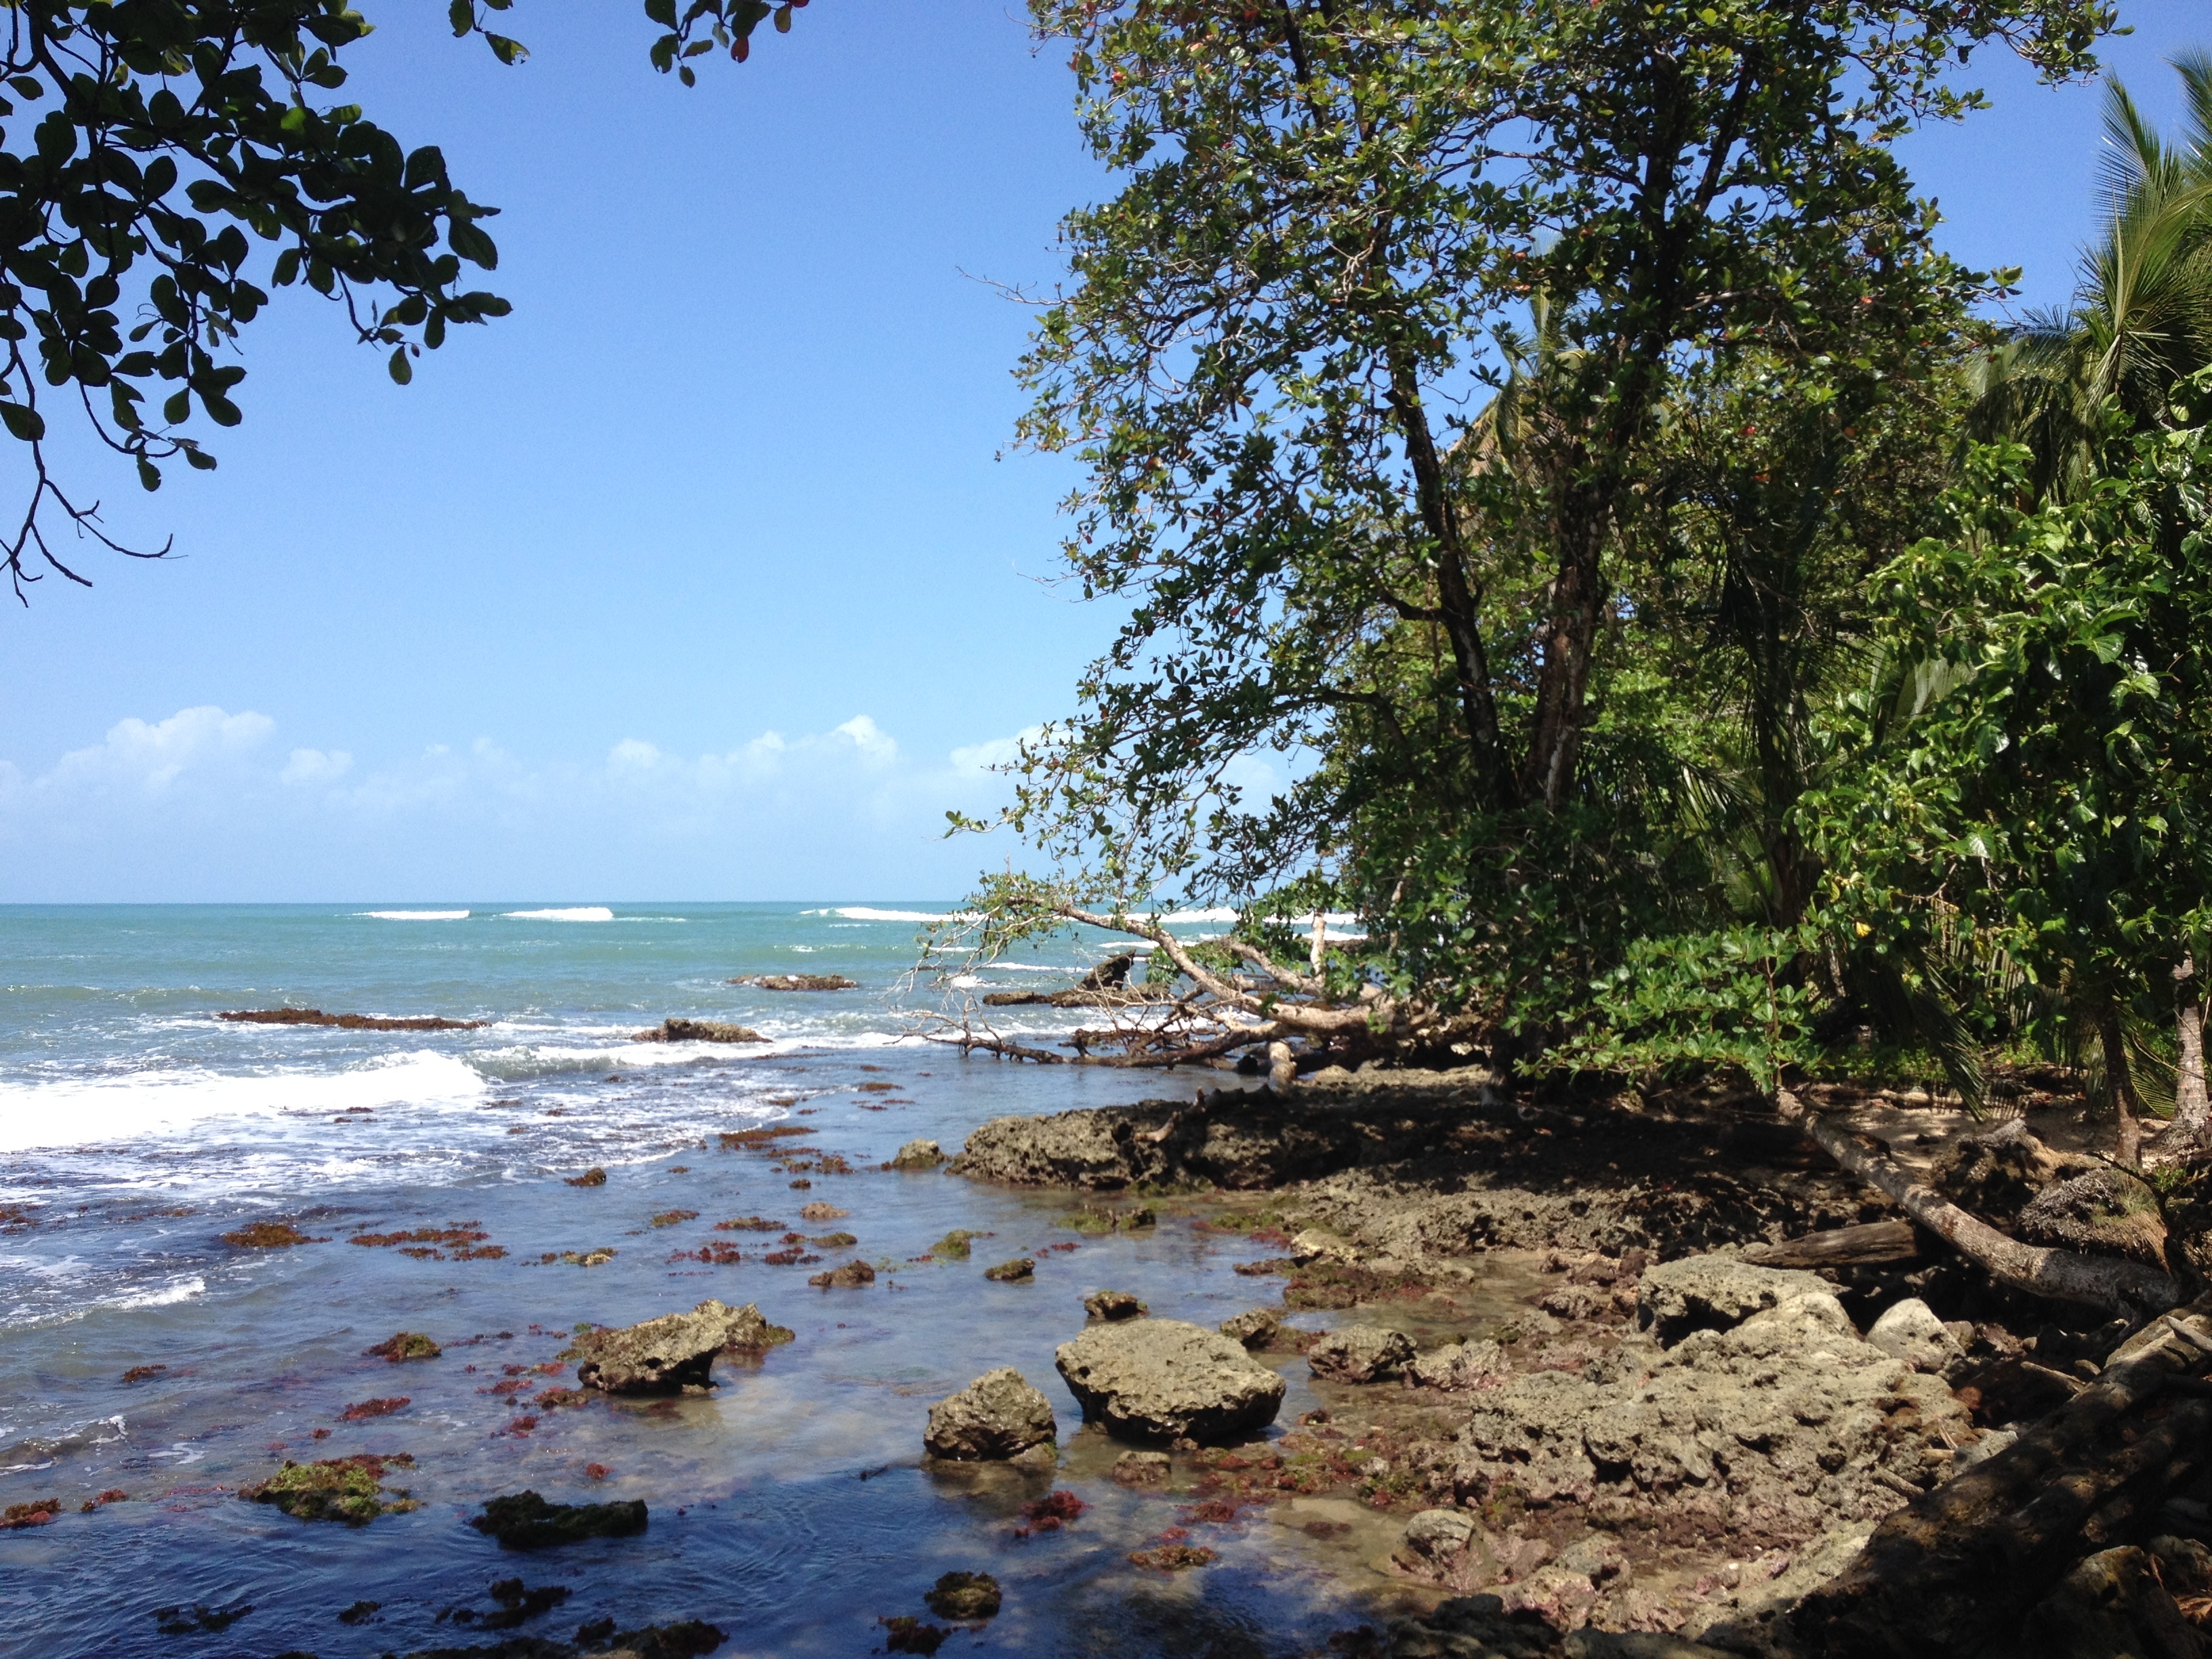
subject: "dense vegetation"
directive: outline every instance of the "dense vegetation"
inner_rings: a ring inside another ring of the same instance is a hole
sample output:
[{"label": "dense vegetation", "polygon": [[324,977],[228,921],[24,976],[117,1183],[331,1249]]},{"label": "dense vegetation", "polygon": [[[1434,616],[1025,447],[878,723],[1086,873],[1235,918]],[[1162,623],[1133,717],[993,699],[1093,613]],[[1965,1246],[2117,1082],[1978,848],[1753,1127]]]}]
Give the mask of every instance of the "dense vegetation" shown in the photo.
[{"label": "dense vegetation", "polygon": [[[2195,115],[2183,144],[2168,149],[2114,87],[2105,245],[2089,251],[2077,307],[2009,332],[1987,321],[2008,281],[1946,258],[1891,144],[1917,123],[1966,118],[1978,101],[1960,71],[1976,47],[2019,51],[2053,79],[2087,74],[2110,8],[2072,0],[1917,3],[1547,0],[1442,6],[1400,0],[1241,7],[1034,0],[1040,29],[1072,45],[1086,133],[1123,188],[1064,226],[1073,280],[1036,331],[1025,437],[1085,463],[1066,556],[1084,591],[1128,606],[1129,621],[1082,684],[1080,711],[1029,746],[1011,819],[1054,860],[1049,878],[1000,876],[979,896],[984,951],[1079,914],[1149,934],[1224,1015],[1357,1052],[1377,1043],[1492,1054],[1533,1074],[1736,1068],[1765,1088],[1790,1069],[1918,1059],[1972,1096],[1997,1045],[2080,1061],[2123,1115],[2179,1097],[2174,1146],[2207,1136],[2197,1010],[2208,906],[2206,422],[2212,400],[2212,68],[2181,64]],[[1234,906],[1237,935],[1194,952],[1146,919],[1166,902]],[[1292,931],[1316,909],[1352,912],[1364,937],[1310,942]],[[1248,758],[1270,750],[1290,782],[1253,791]]]}]

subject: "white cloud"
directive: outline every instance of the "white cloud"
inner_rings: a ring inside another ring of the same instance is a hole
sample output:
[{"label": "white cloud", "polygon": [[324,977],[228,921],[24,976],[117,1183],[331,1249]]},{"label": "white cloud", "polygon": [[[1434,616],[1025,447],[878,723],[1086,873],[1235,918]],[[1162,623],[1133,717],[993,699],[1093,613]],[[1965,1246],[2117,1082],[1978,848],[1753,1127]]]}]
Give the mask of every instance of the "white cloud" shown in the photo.
[{"label": "white cloud", "polygon": [[1004,789],[981,766],[1014,750],[1012,737],[963,748],[937,761],[912,757],[866,713],[824,732],[790,736],[770,731],[724,750],[686,757],[637,736],[617,742],[598,760],[526,760],[483,737],[465,745],[434,744],[395,762],[360,763],[343,748],[271,745],[277,725],[265,715],[204,706],[155,723],[125,719],[98,745],[69,753],[34,777],[0,762],[0,899],[126,899],[556,896],[580,892],[616,896],[957,896],[988,857],[978,844],[942,839],[945,809],[988,811]]}]

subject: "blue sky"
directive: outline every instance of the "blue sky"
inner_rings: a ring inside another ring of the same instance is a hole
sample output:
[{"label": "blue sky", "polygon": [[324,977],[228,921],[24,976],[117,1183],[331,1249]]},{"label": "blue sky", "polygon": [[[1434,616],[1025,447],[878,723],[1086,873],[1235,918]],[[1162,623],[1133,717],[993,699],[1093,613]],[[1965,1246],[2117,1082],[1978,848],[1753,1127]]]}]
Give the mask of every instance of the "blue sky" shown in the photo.
[{"label": "blue sky", "polygon": [[[1056,714],[1114,618],[1050,586],[1065,465],[1001,451],[1020,402],[1009,375],[1027,317],[984,279],[1038,288],[1055,276],[1054,222],[1105,184],[1077,142],[1060,54],[1036,54],[1009,0],[819,0],[742,68],[723,64],[688,93],[643,62],[649,28],[634,5],[532,0],[508,15],[533,57],[514,70],[448,38],[428,8],[382,3],[349,90],[406,143],[438,142],[472,197],[500,204],[498,288],[516,313],[426,357],[404,390],[305,291],[290,291],[246,336],[246,425],[218,437],[219,473],[177,476],[154,498],[88,456],[82,465],[126,539],[176,538],[181,558],[155,566],[88,556],[91,592],[44,583],[31,608],[0,617],[0,900],[950,896],[1012,848],[937,839],[943,809],[994,798],[985,763],[1023,729]],[[1950,216],[1946,242],[1970,262],[2023,265],[2030,304],[2063,301],[2091,217],[2097,92],[2042,88],[2000,52],[1975,64],[1996,110],[1907,145],[1916,175]],[[2179,108],[2166,55],[2212,40],[2199,0],[2136,0],[2106,57],[2161,123]]]}]

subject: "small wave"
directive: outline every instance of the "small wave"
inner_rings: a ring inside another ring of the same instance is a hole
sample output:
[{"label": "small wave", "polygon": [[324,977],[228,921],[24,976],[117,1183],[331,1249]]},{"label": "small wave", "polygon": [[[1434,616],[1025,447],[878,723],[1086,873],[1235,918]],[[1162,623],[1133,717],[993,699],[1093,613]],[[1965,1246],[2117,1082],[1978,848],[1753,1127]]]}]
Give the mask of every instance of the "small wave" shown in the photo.
[{"label": "small wave", "polygon": [[611,908],[603,906],[575,907],[543,908],[502,913],[504,919],[535,920],[579,922],[613,921],[615,918]]},{"label": "small wave", "polygon": [[172,1305],[205,1294],[206,1285],[204,1279],[198,1275],[179,1277],[162,1287],[103,1301],[100,1305],[121,1310],[151,1308]]},{"label": "small wave", "polygon": [[240,1075],[194,1068],[167,1073],[135,1072],[97,1079],[0,1085],[0,1152],[112,1141],[185,1128],[213,1119],[276,1117],[289,1109],[322,1115],[354,1107],[455,1104],[476,1101],[485,1091],[485,1081],[461,1059],[430,1051],[413,1051],[333,1072],[276,1069]]},{"label": "small wave", "polygon": [[464,920],[471,916],[471,911],[465,908],[450,910],[385,910],[356,913],[358,916],[369,919],[420,921]]},{"label": "small wave", "polygon": [[127,1440],[125,1418],[120,1414],[95,1421],[53,1437],[32,1437],[0,1448],[0,1474],[33,1471],[51,1468],[63,1457]]},{"label": "small wave", "polygon": [[963,921],[973,919],[963,913],[942,913],[880,908],[861,906],[847,906],[805,913],[811,915],[835,915],[851,921],[904,922],[932,922],[944,921]]}]

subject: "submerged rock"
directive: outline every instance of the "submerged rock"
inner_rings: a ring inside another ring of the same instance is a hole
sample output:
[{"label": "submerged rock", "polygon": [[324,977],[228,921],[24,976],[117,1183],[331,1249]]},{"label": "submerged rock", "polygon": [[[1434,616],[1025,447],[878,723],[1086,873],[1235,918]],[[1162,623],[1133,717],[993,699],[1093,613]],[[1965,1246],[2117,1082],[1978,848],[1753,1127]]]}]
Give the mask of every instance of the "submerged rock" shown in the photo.
[{"label": "submerged rock", "polygon": [[1756,1267],[1725,1256],[1695,1255],[1645,1268],[1640,1282],[1638,1309],[1639,1328],[1654,1332],[1662,1345],[1670,1346],[1695,1330],[1729,1330],[1753,1315],[1800,1295],[1826,1293],[1830,1287],[1814,1273]]},{"label": "submerged rock", "polygon": [[1092,1327],[1056,1350],[1056,1365],[1089,1419],[1100,1421],[1115,1437],[1152,1442],[1187,1438],[1204,1443],[1232,1439],[1273,1422],[1287,1389],[1282,1376],[1250,1358],[1242,1346],[1220,1334],[1182,1322],[1145,1319]]},{"label": "submerged rock", "polygon": [[767,1042],[766,1038],[752,1029],[728,1022],[672,1018],[665,1020],[660,1026],[633,1034],[632,1041],[642,1042],[704,1042],[723,1043],[749,1043]]},{"label": "submerged rock", "polygon": [[630,1536],[645,1530],[648,1522],[647,1506],[642,1500],[577,1505],[550,1504],[533,1489],[486,1500],[483,1515],[470,1519],[468,1525],[495,1539],[502,1548],[525,1550],[556,1547],[590,1538]]},{"label": "submerged rock", "polygon": [[1050,1451],[1056,1441],[1057,1424],[1048,1401],[1015,1369],[1005,1367],[987,1374],[930,1408],[924,1445],[932,1456],[955,1462],[987,1462],[1012,1460],[1041,1447]]},{"label": "submerged rock", "polygon": [[1164,1487],[1171,1477],[1171,1461],[1167,1454],[1157,1451],[1133,1450],[1122,1454],[1112,1467],[1111,1478],[1116,1482],[1126,1486],[1142,1488]]},{"label": "submerged rock", "polygon": [[808,1285],[821,1288],[860,1288],[872,1284],[877,1277],[874,1267],[864,1261],[855,1260],[835,1268],[808,1277]]},{"label": "submerged rock", "polygon": [[665,1394],[715,1386],[709,1373],[714,1358],[726,1349],[755,1350],[791,1340],[791,1332],[769,1323],[753,1304],[735,1309],[710,1298],[686,1314],[667,1314],[629,1328],[592,1330],[578,1336],[574,1346],[579,1384],[611,1394]]},{"label": "submerged rock", "polygon": [[939,1143],[933,1140],[916,1139],[901,1146],[890,1162],[890,1168],[903,1170],[932,1170],[946,1160]]},{"label": "submerged rock", "polygon": [[404,1488],[386,1492],[381,1483],[389,1467],[411,1467],[415,1459],[404,1454],[388,1456],[361,1455],[302,1465],[289,1459],[269,1480],[240,1489],[239,1496],[250,1501],[268,1504],[300,1520],[337,1522],[354,1526],[364,1526],[381,1514],[408,1512],[421,1506]]},{"label": "submerged rock", "polygon": [[401,1331],[392,1337],[363,1351],[364,1357],[378,1357],[392,1363],[441,1358],[442,1350],[434,1340],[423,1334]]},{"label": "submerged rock", "polygon": [[939,1617],[962,1623],[991,1619],[998,1613],[1003,1602],[1000,1584],[990,1573],[951,1571],[942,1575],[923,1599],[931,1610]]},{"label": "submerged rock", "polygon": [[1131,1293],[1110,1290],[1102,1290],[1085,1298],[1084,1304],[1087,1316],[1091,1319],[1112,1322],[1142,1316],[1148,1312],[1147,1305]]},{"label": "submerged rock", "polygon": [[1035,1259],[1024,1257],[1013,1259],[985,1270],[984,1278],[1000,1282],[1023,1282],[1033,1279],[1036,1264]]},{"label": "submerged rock", "polygon": [[728,983],[779,992],[821,992],[857,988],[858,981],[844,975],[768,975],[739,976],[730,980]]},{"label": "submerged rock", "polygon": [[346,1014],[328,1014],[319,1009],[286,1008],[270,1010],[244,1010],[217,1012],[216,1018],[226,1022],[287,1025],[303,1025],[384,1031],[435,1031],[478,1029],[489,1022],[477,1020],[456,1020],[437,1017],[410,1017],[394,1018]]},{"label": "submerged rock", "polygon": [[1218,1328],[1220,1334],[1248,1349],[1265,1349],[1273,1346],[1282,1328],[1282,1319],[1273,1310],[1256,1307],[1222,1322]]},{"label": "submerged rock", "polygon": [[1339,1382],[1362,1383],[1376,1382],[1396,1374],[1414,1355],[1413,1343],[1402,1333],[1368,1325],[1350,1325],[1324,1334],[1307,1352],[1308,1364],[1315,1376]]}]

